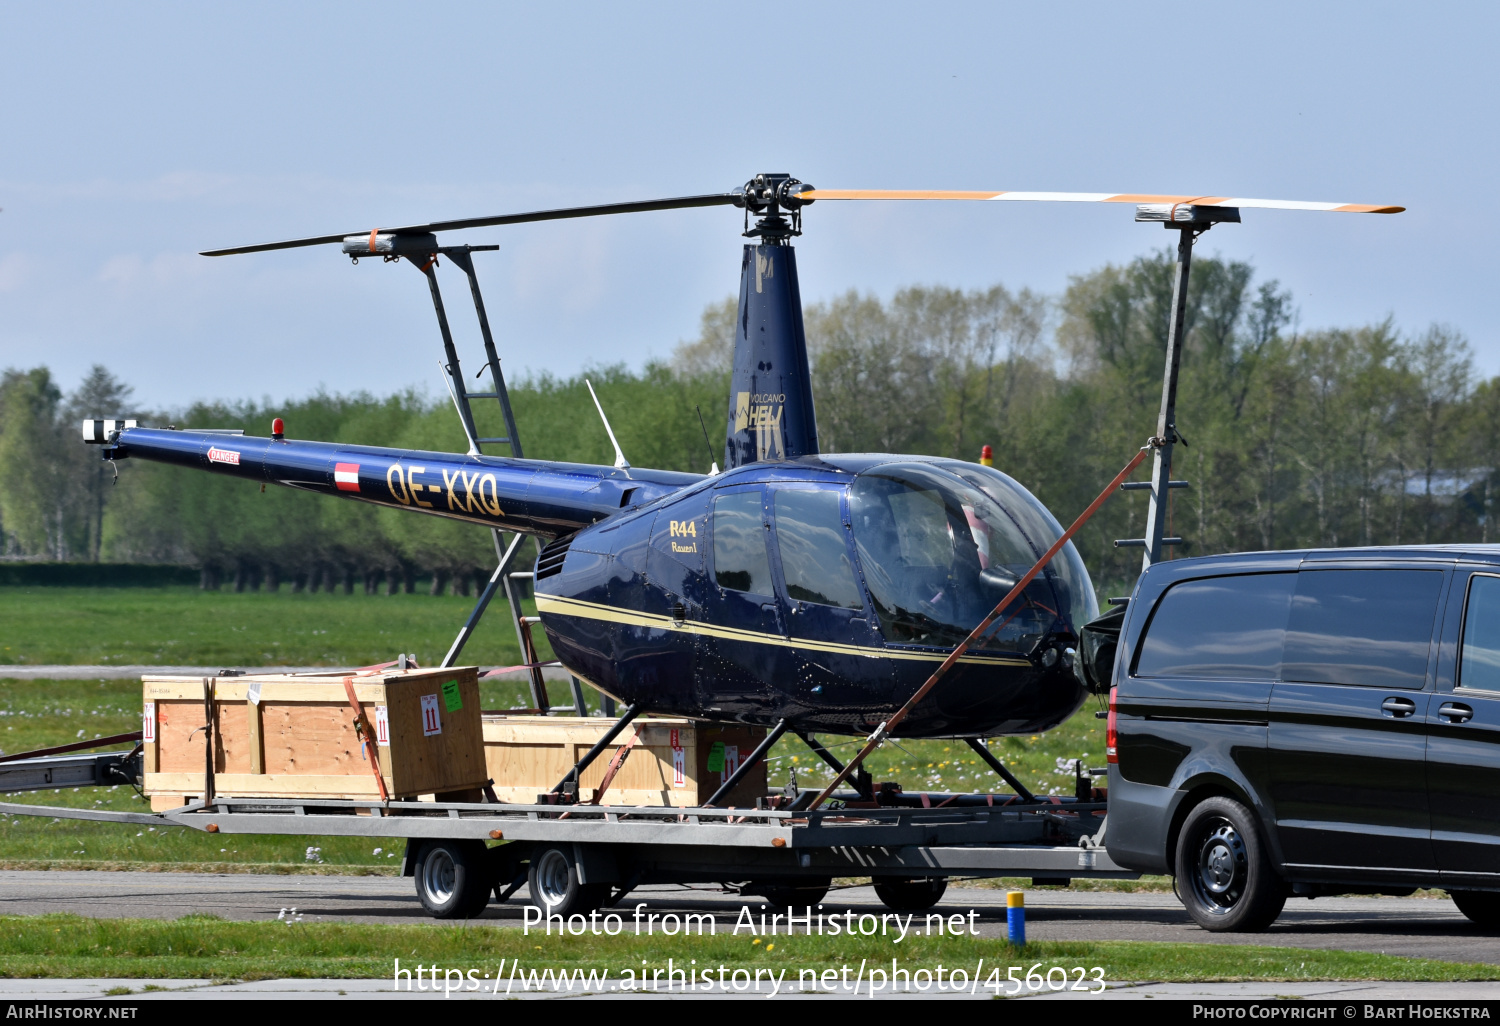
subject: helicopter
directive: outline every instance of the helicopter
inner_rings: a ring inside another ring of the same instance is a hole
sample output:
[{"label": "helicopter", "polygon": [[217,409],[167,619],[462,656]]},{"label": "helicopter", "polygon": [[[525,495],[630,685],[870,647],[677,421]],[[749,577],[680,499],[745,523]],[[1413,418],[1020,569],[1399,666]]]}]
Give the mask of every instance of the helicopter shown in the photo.
[{"label": "helicopter", "polygon": [[[538,221],[727,205],[744,212],[740,285],[722,470],[703,475],[632,467],[618,448],[613,466],[481,455],[468,422],[469,454],[402,450],[289,439],[277,420],[270,437],[141,426],[131,421],[84,421],[84,440],[102,445],[105,460],[146,459],[467,522],[538,538],[534,577],[537,611],[553,651],[569,673],[629,708],[620,725],[639,711],[770,727],[776,732],[866,734],[898,710],[1064,531],[1056,519],[1026,487],[992,466],[921,455],[821,453],[819,447],[793,239],[801,234],[803,211],[819,200],[945,200],[1100,202],[1136,204],[1138,217],[1181,228],[1239,219],[1239,207],[1396,213],[1401,207],[1142,194],[819,190],[787,174],[761,174],[730,192],[427,223],[207,251],[213,257],[336,243],[350,258],[406,259],[427,273],[441,252],[466,267],[470,247],[441,247],[440,232]],[[1075,664],[1081,629],[1100,614],[1092,582],[1077,549],[1069,541],[1013,601],[1006,617],[974,644],[890,736],[967,739],[1046,731],[1076,712],[1088,693]]]}]

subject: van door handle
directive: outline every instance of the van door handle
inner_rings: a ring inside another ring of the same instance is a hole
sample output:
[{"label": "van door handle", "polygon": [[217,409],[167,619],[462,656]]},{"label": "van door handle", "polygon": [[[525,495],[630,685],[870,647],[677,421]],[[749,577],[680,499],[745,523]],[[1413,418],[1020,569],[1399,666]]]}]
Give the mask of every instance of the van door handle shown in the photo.
[{"label": "van door handle", "polygon": [[1449,702],[1441,705],[1438,714],[1440,719],[1456,723],[1465,723],[1473,717],[1473,709],[1467,705]]},{"label": "van door handle", "polygon": [[1386,715],[1396,718],[1403,718],[1413,715],[1416,710],[1415,702],[1406,698],[1394,697],[1388,697],[1382,704],[1381,708]]}]

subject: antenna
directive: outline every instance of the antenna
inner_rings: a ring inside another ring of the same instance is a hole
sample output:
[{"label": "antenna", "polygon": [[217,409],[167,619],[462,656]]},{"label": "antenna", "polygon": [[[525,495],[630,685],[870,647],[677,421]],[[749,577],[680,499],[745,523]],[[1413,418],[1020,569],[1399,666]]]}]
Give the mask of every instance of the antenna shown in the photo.
[{"label": "antenna", "polygon": [[710,476],[718,476],[720,471],[714,455],[711,442],[710,443],[706,430],[706,426],[701,411],[701,406],[695,404],[695,410],[697,413],[704,439],[711,458],[711,465]]},{"label": "antenna", "polygon": [[464,411],[452,382],[449,378],[447,366],[438,361],[444,372],[444,380],[460,420],[468,446],[468,454],[472,456],[481,455],[475,435],[470,430],[469,422],[464,416]]},{"label": "antenna", "polygon": [[616,469],[628,471],[630,466],[622,451],[589,379],[584,380],[589,390],[604,425],[606,431],[615,451],[615,460],[614,465]]}]

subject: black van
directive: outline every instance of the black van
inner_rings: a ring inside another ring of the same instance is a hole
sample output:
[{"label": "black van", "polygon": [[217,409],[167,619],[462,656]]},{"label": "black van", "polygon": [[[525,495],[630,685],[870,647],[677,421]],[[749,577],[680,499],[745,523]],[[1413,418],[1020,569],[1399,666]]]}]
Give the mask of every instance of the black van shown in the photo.
[{"label": "black van", "polygon": [[1500,546],[1425,546],[1240,554],[1160,562],[1143,574],[1121,620],[1110,682],[1108,853],[1117,863],[1140,872],[1175,874],[1180,896],[1196,923],[1215,931],[1263,929],[1276,919],[1288,897],[1338,893],[1409,893],[1417,887],[1444,887],[1471,921],[1500,927]]}]

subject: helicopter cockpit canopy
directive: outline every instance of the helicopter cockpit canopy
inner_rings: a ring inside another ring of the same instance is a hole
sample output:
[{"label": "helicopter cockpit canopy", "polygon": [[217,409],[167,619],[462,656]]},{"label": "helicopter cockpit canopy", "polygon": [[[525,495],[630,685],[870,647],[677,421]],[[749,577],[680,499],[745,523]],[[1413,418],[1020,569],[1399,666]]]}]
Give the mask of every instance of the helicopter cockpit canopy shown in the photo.
[{"label": "helicopter cockpit canopy", "polygon": [[[849,500],[854,541],[884,638],[891,643],[950,647],[963,640],[1062,533],[1062,527],[1033,496],[1006,475],[992,468],[955,461],[915,462],[883,463],[859,473],[850,489]],[[1070,542],[975,647],[990,651],[1028,652],[1044,634],[1072,633],[1097,615],[1097,604],[1086,569]]]}]

